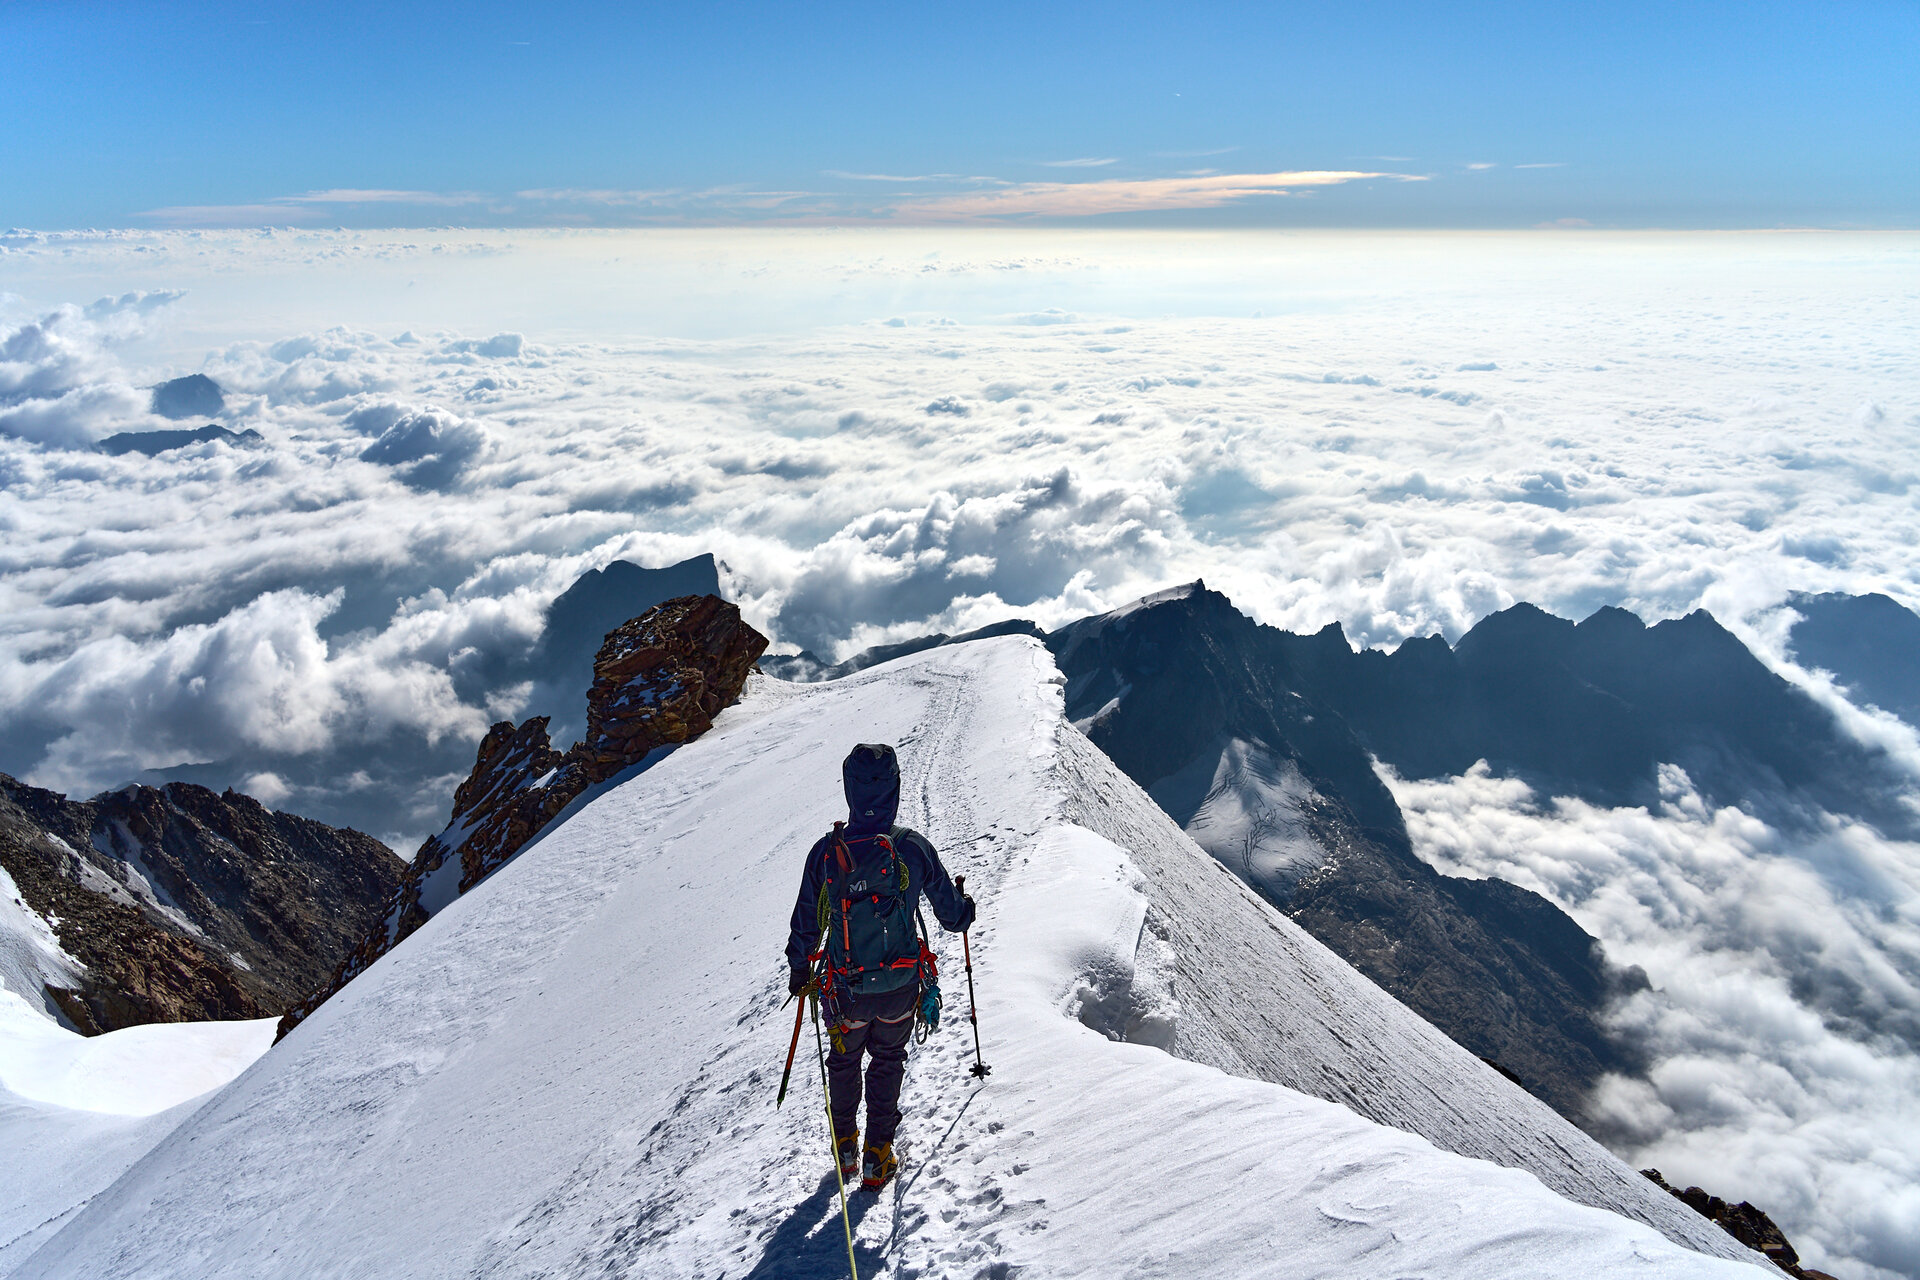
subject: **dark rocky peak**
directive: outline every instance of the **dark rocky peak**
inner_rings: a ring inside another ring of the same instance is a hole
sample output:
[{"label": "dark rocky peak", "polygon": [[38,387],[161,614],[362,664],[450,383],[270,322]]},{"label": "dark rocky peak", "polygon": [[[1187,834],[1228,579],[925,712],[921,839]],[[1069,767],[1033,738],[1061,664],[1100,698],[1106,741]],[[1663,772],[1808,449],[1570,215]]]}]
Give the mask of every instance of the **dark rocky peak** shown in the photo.
[{"label": "dark rocky peak", "polygon": [[406,866],[373,837],[268,809],[250,796],[176,782],[163,787],[131,786],[81,802],[0,775],[0,858],[32,909],[52,922],[63,948],[86,965],[85,981],[50,996],[76,1028],[90,1033],[148,1022],[267,1016],[284,1008],[329,974],[374,918]]},{"label": "dark rocky peak", "polygon": [[1575,631],[1574,623],[1548,613],[1529,603],[1522,602],[1484,618],[1466,633],[1453,647],[1454,654],[1467,666],[1486,668],[1532,666],[1560,660],[1571,644]]},{"label": "dark rocky peak", "polygon": [[1611,644],[1631,643],[1646,630],[1646,624],[1638,615],[1616,606],[1602,606],[1575,627],[1577,635],[1590,643]]},{"label": "dark rocky peak", "polygon": [[1327,796],[1338,796],[1363,823],[1398,833],[1402,827],[1398,812],[1348,728],[1298,689],[1287,657],[1270,642],[1278,634],[1238,612],[1228,598],[1198,582],[1062,628],[1046,640],[1066,678],[1067,716],[1144,787],[1185,769],[1216,740],[1260,742],[1278,760],[1287,761]]},{"label": "dark rocky peak", "polygon": [[173,420],[219,415],[225,408],[224,392],[214,380],[203,374],[193,374],[161,383],[152,389],[152,412]]},{"label": "dark rocky peak", "polygon": [[1877,706],[1920,728],[1920,617],[1885,594],[1850,595],[1831,593],[1814,595],[1796,593],[1787,603],[1800,617],[1789,633],[1794,657],[1802,666],[1830,671],[1857,702]]},{"label": "dark rocky peak", "polygon": [[743,621],[736,606],[708,594],[684,596],[661,603],[606,633],[595,658],[586,711],[587,735],[562,754],[550,745],[547,717],[495,724],[480,744],[472,772],[456,791],[450,824],[422,846],[385,910],[330,977],[284,1015],[278,1034],[284,1035],[432,915],[505,864],[591,788],[652,763],[669,750],[706,732],[719,712],[736,700],[768,641]]},{"label": "dark rocky peak", "polygon": [[250,448],[264,445],[264,439],[258,431],[249,428],[236,433],[212,422],[197,429],[167,429],[119,433],[102,439],[96,447],[100,452],[117,456],[132,452],[153,456],[176,449],[207,442],[222,442],[237,448]]},{"label": "dark rocky peak", "polygon": [[1155,647],[1170,628],[1199,628],[1224,633],[1253,625],[1251,620],[1238,611],[1227,597],[1206,587],[1203,579],[1158,591],[1114,610],[1079,620],[1052,633],[1047,642],[1061,663],[1083,667],[1077,653],[1083,645],[1103,645],[1112,650],[1125,649],[1138,661],[1152,662]]}]

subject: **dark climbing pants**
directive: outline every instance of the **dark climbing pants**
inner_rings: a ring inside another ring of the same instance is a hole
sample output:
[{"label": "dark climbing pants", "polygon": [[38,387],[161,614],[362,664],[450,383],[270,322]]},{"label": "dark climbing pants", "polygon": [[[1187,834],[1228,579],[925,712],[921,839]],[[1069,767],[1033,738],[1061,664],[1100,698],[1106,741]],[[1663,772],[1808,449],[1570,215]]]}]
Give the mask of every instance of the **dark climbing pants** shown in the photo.
[{"label": "dark climbing pants", "polygon": [[892,1141],[901,1119],[898,1103],[914,1021],[915,992],[913,988],[851,1009],[848,1021],[862,1024],[848,1027],[838,1036],[841,1047],[830,1051],[827,1064],[835,1137],[844,1137],[857,1132],[856,1120],[862,1093],[862,1059],[870,1056],[865,1072],[867,1146],[883,1147]]}]

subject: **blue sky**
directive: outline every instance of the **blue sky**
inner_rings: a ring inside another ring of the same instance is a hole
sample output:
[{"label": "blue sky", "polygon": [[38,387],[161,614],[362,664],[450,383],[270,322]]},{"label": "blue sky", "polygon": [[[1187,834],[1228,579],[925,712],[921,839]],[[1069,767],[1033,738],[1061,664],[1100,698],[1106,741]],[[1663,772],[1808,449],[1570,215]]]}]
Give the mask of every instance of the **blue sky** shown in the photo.
[{"label": "blue sky", "polygon": [[1598,226],[1920,226],[1920,6],[1913,3],[1727,4],[985,4],[947,10],[882,4],[519,5],[1,3],[0,223],[42,228],[282,224],[376,226],[809,222],[1088,222],[1118,224],[1516,227],[1579,220]]}]

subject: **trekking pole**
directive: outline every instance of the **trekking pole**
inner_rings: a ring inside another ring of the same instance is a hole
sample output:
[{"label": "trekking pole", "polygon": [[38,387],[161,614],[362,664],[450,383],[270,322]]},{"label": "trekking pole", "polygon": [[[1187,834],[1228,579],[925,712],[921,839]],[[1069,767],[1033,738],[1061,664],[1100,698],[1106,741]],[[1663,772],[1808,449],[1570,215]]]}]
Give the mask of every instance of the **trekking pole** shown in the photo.
[{"label": "trekking pole", "polygon": [[837,1179],[852,1280],[859,1280],[844,1178],[841,1172],[837,1136],[833,1123],[830,1087],[828,1083],[825,1052],[816,994],[812,1002],[813,1019],[816,1035],[817,1056],[821,1074],[830,1139],[830,1149]]},{"label": "trekking pole", "polygon": [[797,1045],[805,1010],[808,989],[803,988],[798,998],[796,1009],[795,1022],[776,1103],[776,1108],[783,1104],[787,1092],[791,1072],[797,1049]]},{"label": "trekking pole", "polygon": [[[991,1067],[984,1063],[981,1052],[977,1015],[977,999],[974,988],[973,969],[970,952],[970,939],[968,931],[963,931],[963,948],[965,959],[965,969],[969,990],[969,1020],[972,1025],[976,1051],[976,1062],[968,1073],[983,1081],[991,1071]],[[964,895],[964,875],[955,879],[955,889]]]}]

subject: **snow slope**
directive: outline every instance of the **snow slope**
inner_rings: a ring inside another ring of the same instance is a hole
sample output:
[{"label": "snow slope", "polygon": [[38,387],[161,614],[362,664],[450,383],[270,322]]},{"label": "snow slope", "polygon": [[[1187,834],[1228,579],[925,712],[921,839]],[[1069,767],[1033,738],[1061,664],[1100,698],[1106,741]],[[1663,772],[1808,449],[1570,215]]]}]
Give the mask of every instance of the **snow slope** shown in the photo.
[{"label": "snow slope", "polygon": [[271,1046],[276,1020],[138,1026],[87,1038],[59,1025],[12,989],[17,974],[7,973],[6,989],[0,989],[0,1148],[7,1156],[0,1164],[0,1276],[21,1261],[91,1197],[110,1184],[194,1110],[205,1096],[230,1081]]},{"label": "snow slope", "polygon": [[[853,1205],[863,1276],[1386,1275],[1755,1275],[1742,1264],[1685,1250],[1660,1231],[1735,1258],[1745,1251],[1660,1193],[1636,1194],[1637,1176],[1360,978],[1240,885],[1062,719],[1058,674],[1038,643],[1008,637],[922,653],[828,685],[786,686],[759,678],[710,733],[594,799],[385,957],[183,1124],[21,1267],[19,1276],[836,1276],[847,1265],[808,1035],[785,1109],[771,1105],[789,1028],[780,950],[805,847],[839,812],[838,760],[853,741],[894,741],[907,773],[902,819],[930,835],[984,903],[975,949],[991,1080],[972,1086],[957,941],[941,937],[950,1020],[909,1067],[901,1180]],[[1662,1230],[1558,1196],[1527,1171],[1458,1156],[1355,1110],[1549,1176],[1562,1191],[1643,1214]]]}]

